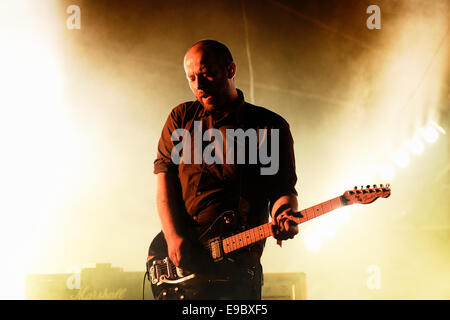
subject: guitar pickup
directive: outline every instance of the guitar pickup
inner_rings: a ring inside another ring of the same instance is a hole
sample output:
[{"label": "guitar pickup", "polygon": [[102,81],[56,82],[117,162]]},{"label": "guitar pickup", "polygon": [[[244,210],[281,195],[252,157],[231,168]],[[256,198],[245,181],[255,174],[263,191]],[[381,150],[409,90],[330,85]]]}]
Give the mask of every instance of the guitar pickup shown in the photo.
[{"label": "guitar pickup", "polygon": [[208,241],[208,248],[211,254],[211,256],[215,262],[222,260],[224,256],[224,254],[222,246],[222,242],[219,236],[215,238],[213,238]]}]

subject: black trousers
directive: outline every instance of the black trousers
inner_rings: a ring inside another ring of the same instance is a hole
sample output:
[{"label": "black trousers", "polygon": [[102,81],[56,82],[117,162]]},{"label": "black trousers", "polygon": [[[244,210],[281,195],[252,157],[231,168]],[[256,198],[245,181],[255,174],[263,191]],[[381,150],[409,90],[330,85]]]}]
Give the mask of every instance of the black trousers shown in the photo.
[{"label": "black trousers", "polygon": [[195,299],[206,300],[261,300],[262,296],[263,274],[261,264],[253,268],[244,268],[238,272],[234,272],[227,277],[227,279],[221,280],[210,280],[206,286],[195,295]]}]

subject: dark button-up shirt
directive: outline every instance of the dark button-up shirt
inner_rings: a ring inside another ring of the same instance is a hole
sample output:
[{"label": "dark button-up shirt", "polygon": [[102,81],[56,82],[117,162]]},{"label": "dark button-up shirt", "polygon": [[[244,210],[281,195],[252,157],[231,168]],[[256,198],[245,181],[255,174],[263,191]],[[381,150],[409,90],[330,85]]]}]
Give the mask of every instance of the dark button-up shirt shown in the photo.
[{"label": "dark button-up shirt", "polygon": [[[165,172],[176,176],[181,187],[181,198],[189,218],[200,226],[208,226],[221,213],[227,210],[239,211],[239,225],[246,229],[268,222],[270,205],[283,195],[296,193],[295,186],[297,179],[295,169],[293,142],[288,123],[279,115],[264,108],[245,102],[242,92],[238,90],[239,98],[230,109],[233,111],[218,119],[210,113],[197,101],[191,101],[179,105],[172,110],[163,128],[158,147],[157,158],[154,163],[154,174]],[[243,139],[230,138],[227,129],[238,133],[237,129],[242,129],[241,134],[245,132],[256,137],[256,142],[249,137],[243,145]],[[207,131],[214,128],[220,131],[221,137],[212,136]],[[278,150],[271,145],[277,141],[272,129],[278,129]],[[260,242],[260,254],[264,244]],[[253,161],[256,151],[257,161]],[[209,155],[209,159],[205,158],[205,153]],[[278,169],[274,163],[278,161]]]}]

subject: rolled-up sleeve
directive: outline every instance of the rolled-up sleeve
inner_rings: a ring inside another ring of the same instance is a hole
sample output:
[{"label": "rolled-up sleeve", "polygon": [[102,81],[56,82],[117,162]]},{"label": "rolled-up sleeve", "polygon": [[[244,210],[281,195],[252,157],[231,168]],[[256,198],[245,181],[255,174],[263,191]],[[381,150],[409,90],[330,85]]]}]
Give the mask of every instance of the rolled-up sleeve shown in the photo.
[{"label": "rolled-up sleeve", "polygon": [[182,120],[180,111],[181,105],[172,110],[167,119],[161,133],[161,136],[158,143],[157,154],[156,160],[154,162],[154,174],[165,172],[166,173],[177,174],[178,167],[172,160],[171,155],[174,145],[171,137],[173,132],[178,128],[179,128]]},{"label": "rolled-up sleeve", "polygon": [[269,177],[268,190],[269,188],[269,199],[272,204],[279,198],[284,195],[293,194],[298,195],[295,187],[297,180],[295,161],[294,148],[293,146],[294,142],[290,131],[289,124],[282,118],[278,125],[279,131],[279,169],[277,173]]}]

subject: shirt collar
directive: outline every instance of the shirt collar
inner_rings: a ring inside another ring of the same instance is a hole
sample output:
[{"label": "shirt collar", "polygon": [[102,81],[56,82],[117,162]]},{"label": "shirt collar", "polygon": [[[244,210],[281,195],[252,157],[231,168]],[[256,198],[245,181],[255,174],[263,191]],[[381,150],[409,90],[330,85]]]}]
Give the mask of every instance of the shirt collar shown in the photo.
[{"label": "shirt collar", "polygon": [[[243,118],[243,113],[245,105],[245,100],[243,92],[239,89],[236,89],[238,94],[238,99],[234,102],[235,106],[233,110],[221,119],[216,120],[220,121],[225,119],[228,118],[234,114],[237,123],[241,123],[241,122]],[[199,101],[200,109],[200,110],[198,114],[200,118],[211,116],[211,113],[202,106]]]}]

